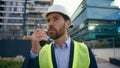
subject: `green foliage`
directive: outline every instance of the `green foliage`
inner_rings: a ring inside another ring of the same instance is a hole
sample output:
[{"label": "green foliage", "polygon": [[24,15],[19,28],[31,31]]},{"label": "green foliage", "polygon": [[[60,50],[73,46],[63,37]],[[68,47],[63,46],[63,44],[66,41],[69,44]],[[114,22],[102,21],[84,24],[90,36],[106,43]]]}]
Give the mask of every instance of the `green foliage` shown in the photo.
[{"label": "green foliage", "polygon": [[110,42],[105,39],[101,40],[96,40],[88,41],[89,46],[92,48],[103,48],[110,47]]},{"label": "green foliage", "polygon": [[22,64],[22,61],[18,61],[10,60],[0,60],[0,68],[21,68]]},{"label": "green foliage", "polygon": [[109,47],[110,45],[110,44],[105,38],[104,41],[103,39],[101,43],[102,47]]}]

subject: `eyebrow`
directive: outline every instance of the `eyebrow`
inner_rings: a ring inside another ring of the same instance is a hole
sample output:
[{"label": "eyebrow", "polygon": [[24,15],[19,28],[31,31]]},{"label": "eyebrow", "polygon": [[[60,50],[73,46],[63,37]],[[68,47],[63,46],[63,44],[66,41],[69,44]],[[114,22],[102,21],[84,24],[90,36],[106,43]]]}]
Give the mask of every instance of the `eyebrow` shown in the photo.
[{"label": "eyebrow", "polygon": [[[51,18],[55,18],[60,16],[54,16]],[[48,17],[47,19],[49,19]]]}]

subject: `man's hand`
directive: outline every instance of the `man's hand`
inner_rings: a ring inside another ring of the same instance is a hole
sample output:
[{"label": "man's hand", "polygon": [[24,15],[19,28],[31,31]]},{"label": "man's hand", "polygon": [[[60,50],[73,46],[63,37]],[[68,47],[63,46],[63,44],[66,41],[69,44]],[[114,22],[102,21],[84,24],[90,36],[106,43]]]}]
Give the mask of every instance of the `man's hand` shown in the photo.
[{"label": "man's hand", "polygon": [[48,39],[47,35],[45,31],[41,29],[36,29],[32,35],[31,37],[32,43],[32,51],[34,54],[38,54],[41,48],[40,43],[39,42],[44,40],[45,41],[49,40]]}]

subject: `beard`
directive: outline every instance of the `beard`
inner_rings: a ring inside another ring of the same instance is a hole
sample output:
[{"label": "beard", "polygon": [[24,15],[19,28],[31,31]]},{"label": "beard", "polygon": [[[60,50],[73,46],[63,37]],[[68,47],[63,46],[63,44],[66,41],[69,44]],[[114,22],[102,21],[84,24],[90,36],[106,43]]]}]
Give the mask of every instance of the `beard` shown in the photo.
[{"label": "beard", "polygon": [[48,31],[48,35],[51,39],[55,40],[59,38],[64,35],[65,31],[65,24],[58,30],[52,26],[49,27]]}]

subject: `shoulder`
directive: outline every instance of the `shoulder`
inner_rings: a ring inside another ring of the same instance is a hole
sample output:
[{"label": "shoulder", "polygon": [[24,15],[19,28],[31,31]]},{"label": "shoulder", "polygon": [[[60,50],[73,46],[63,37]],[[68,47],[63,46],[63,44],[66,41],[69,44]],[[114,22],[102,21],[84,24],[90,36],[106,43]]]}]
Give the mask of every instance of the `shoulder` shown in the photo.
[{"label": "shoulder", "polygon": [[88,46],[83,42],[79,42],[74,40],[74,45],[77,45],[79,47],[88,48]]},{"label": "shoulder", "polygon": [[49,51],[51,49],[52,43],[48,44],[45,44],[47,45],[43,46],[40,52],[43,53]]}]

